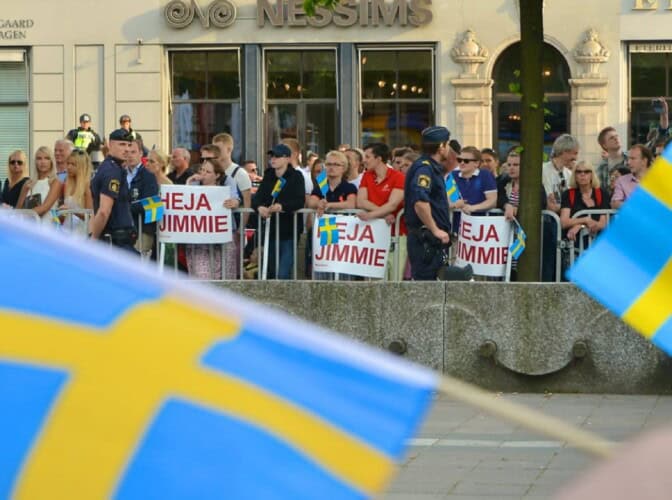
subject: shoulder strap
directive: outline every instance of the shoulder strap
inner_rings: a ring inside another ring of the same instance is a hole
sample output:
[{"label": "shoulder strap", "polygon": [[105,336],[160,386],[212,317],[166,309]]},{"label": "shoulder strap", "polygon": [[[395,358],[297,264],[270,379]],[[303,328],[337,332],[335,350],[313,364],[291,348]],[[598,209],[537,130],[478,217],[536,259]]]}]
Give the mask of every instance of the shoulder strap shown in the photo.
[{"label": "shoulder strap", "polygon": [[595,188],[596,207],[599,208],[602,204],[602,192],[600,187]]},{"label": "shoulder strap", "polygon": [[237,166],[232,173],[231,177],[235,180],[238,172],[241,168],[240,166]]},{"label": "shoulder strap", "polygon": [[576,188],[570,188],[568,191],[569,200],[570,206],[570,208],[573,208],[575,204]]}]

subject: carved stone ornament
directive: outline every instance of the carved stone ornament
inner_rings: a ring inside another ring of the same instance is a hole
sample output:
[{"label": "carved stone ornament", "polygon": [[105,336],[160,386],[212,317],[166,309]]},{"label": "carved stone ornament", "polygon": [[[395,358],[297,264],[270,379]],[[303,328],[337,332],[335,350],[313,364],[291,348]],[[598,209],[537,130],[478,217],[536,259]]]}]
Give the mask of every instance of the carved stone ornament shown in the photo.
[{"label": "carved stone ornament", "polygon": [[195,0],[171,0],[166,6],[164,10],[164,15],[167,22],[172,28],[181,29],[188,27],[192,22],[196,14],[203,28],[210,28],[211,25],[217,28],[225,28],[231,25],[235,21],[237,13],[235,4],[228,0],[213,0],[204,12]]},{"label": "carved stone ornament", "polygon": [[574,57],[577,62],[583,66],[583,71],[582,78],[600,78],[599,69],[600,65],[604,63],[608,60],[610,53],[600,41],[599,36],[596,30],[591,27],[586,33],[584,38],[574,52]]},{"label": "carved stone ornament", "polygon": [[451,55],[454,61],[462,65],[463,71],[460,78],[477,78],[478,67],[488,58],[488,50],[479,43],[476,39],[475,33],[472,29],[468,29],[464,34],[461,39],[454,47],[451,51]]}]

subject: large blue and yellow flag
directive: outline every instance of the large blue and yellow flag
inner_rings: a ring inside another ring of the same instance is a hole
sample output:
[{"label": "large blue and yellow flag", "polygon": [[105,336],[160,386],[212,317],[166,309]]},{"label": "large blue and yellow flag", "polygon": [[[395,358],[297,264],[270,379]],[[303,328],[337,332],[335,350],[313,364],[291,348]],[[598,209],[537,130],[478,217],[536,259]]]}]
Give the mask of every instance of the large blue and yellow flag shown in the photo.
[{"label": "large blue and yellow flag", "polygon": [[[33,499],[223,499],[362,499],[382,490],[403,454],[405,441],[413,435],[429,403],[436,380],[432,372],[410,366],[301,322],[224,292],[193,286],[175,278],[159,276],[132,258],[101,245],[81,243],[35,225],[0,217],[0,262],[12,262],[4,271],[0,304],[0,498]],[[50,287],[58,293],[35,294]]]},{"label": "large blue and yellow flag", "polygon": [[643,179],[640,185],[621,208],[611,224],[570,271],[570,278],[661,349],[672,355],[672,230],[672,146],[668,146]]},{"label": "large blue and yellow flag", "polygon": [[144,211],[144,223],[147,224],[160,221],[163,217],[164,213],[164,203],[159,195],[149,197],[138,200],[138,202],[142,204]]}]

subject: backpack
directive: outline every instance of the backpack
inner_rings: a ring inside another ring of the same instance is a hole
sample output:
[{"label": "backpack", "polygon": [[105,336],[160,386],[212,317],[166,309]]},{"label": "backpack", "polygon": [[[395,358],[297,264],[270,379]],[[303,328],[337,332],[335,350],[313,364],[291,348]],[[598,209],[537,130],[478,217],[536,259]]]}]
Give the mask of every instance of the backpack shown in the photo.
[{"label": "backpack", "polygon": [[[570,188],[568,191],[569,202],[570,204],[570,208],[573,209],[575,205],[576,195],[577,188]],[[599,188],[595,188],[595,195],[596,207],[594,208],[599,208],[602,204],[602,193],[601,188],[597,187]]]}]

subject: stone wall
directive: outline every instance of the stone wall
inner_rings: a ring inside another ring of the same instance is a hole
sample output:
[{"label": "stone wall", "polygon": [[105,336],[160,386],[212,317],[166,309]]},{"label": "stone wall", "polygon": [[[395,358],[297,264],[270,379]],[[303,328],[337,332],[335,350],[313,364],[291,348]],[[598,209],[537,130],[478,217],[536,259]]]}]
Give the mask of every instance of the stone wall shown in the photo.
[{"label": "stone wall", "polygon": [[672,363],[668,357],[610,313],[571,284],[471,283],[445,282],[424,283],[322,282],[243,282],[223,282],[218,285],[380,348],[404,350],[403,357],[494,391],[537,392],[626,393],[672,393]]}]

